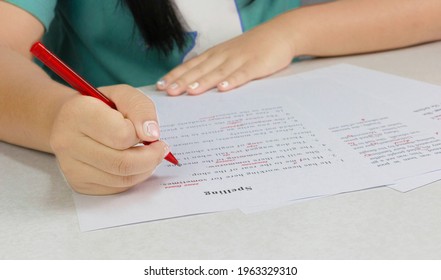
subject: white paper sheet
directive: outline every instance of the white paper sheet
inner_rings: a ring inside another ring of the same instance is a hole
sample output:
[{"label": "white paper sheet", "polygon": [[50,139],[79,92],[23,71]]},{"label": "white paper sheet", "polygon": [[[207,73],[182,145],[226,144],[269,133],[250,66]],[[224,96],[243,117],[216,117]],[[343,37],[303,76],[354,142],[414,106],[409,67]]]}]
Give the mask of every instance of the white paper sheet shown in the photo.
[{"label": "white paper sheet", "polygon": [[[441,87],[422,82],[350,65],[343,64],[302,74],[305,79],[322,79],[331,80],[352,89],[353,93],[362,91],[362,95],[371,97],[383,103],[382,108],[386,111],[406,120],[400,120],[393,123],[389,122],[389,126],[384,128],[381,124],[363,131],[367,133],[373,133],[362,142],[366,145],[372,145],[372,149],[365,149],[360,151],[371,157],[373,163],[379,165],[390,175],[394,177],[396,183],[390,187],[403,192],[408,191],[441,179],[437,171],[441,168],[440,155],[441,151],[440,144],[441,124]],[[359,148],[360,141],[355,141],[348,135],[345,140],[349,144]],[[376,103],[369,102],[367,106],[372,106]],[[373,111],[379,108],[371,107]]]},{"label": "white paper sheet", "polygon": [[[104,197],[74,195],[81,227],[83,231],[167,218],[239,208],[249,212],[269,206],[283,205],[290,201],[330,195],[393,184],[400,179],[424,174],[441,168],[441,140],[436,132],[438,128],[433,121],[390,104],[388,100],[377,98],[379,94],[387,94],[390,88],[364,87],[384,76],[367,70],[342,65],[289,77],[257,81],[229,93],[212,92],[199,96],[168,97],[147,87],[141,89],[154,99],[159,113],[162,139],[168,142],[174,154],[184,166],[177,167],[164,162],[149,180],[126,193]],[[400,84],[404,79],[388,75],[386,81],[394,86],[393,90],[402,90]],[[418,90],[433,86],[419,84]],[[408,99],[414,96],[409,92]]]}]

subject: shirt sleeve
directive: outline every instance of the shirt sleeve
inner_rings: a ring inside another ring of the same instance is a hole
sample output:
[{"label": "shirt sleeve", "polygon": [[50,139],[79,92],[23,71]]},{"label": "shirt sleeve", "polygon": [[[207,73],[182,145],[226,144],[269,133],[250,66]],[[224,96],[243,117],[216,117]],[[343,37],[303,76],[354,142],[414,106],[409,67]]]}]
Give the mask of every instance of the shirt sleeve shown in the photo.
[{"label": "shirt sleeve", "polygon": [[30,0],[32,1],[26,0],[5,0],[8,2],[28,12],[38,19],[44,26],[47,31],[50,24],[54,17],[54,11],[58,0]]}]

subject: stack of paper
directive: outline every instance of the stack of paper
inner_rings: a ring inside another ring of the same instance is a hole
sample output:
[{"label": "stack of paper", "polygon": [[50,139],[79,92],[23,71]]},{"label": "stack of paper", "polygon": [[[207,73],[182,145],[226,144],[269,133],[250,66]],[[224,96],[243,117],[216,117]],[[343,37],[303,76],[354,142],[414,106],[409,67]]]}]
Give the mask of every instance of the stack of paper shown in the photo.
[{"label": "stack of paper", "polygon": [[189,96],[170,98],[147,87],[141,89],[155,100],[160,117],[162,140],[166,141],[183,166],[179,167],[164,162],[156,171],[154,176],[144,183],[125,193],[103,197],[74,194],[81,230],[90,230],[174,217],[234,209],[251,212],[313,198],[377,187],[388,186],[401,191],[407,191],[441,178],[441,139],[439,121],[441,117],[441,87],[347,65],[339,65],[293,76],[257,81],[229,93],[211,92],[197,97]]}]

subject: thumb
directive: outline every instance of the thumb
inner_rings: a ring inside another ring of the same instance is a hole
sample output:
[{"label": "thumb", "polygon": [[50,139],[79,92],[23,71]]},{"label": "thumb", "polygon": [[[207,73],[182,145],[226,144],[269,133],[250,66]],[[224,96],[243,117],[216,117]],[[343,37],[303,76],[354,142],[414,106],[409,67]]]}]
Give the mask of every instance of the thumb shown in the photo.
[{"label": "thumb", "polygon": [[114,102],[119,112],[123,114],[125,118],[129,119],[133,124],[137,134],[137,137],[141,140],[150,142],[158,140],[160,136],[160,131],[155,106],[152,100],[141,92],[135,88],[127,85],[115,85],[111,86],[98,88]]}]

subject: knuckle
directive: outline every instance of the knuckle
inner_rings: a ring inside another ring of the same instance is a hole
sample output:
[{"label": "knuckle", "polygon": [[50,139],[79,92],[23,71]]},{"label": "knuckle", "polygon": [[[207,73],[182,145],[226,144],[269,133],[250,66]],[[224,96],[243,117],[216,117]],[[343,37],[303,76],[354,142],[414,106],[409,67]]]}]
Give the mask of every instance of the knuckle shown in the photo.
[{"label": "knuckle", "polygon": [[194,66],[191,62],[187,62],[183,64],[176,69],[176,72],[172,73],[172,74],[176,75],[180,72],[186,72],[193,68]]},{"label": "knuckle", "polygon": [[126,85],[122,84],[124,85],[119,85],[117,91],[118,92],[124,95],[124,99],[125,99],[129,102],[127,103],[132,105],[137,103],[138,102],[139,102],[143,95],[141,92],[130,86]]},{"label": "knuckle", "polygon": [[155,112],[155,106],[153,100],[149,97],[140,92],[141,91],[135,90],[137,91],[132,91],[128,98],[128,102],[130,109],[131,112],[134,113],[133,112],[141,114],[148,114],[151,112]]},{"label": "knuckle", "polygon": [[194,75],[199,76],[200,76],[206,73],[207,71],[206,67],[202,66],[204,65],[199,65],[201,66],[198,66],[192,69],[192,70],[194,74]]},{"label": "knuckle", "polygon": [[[176,88],[181,88],[184,86],[184,87],[190,83],[190,82],[189,78],[184,75],[185,76],[182,76],[175,80],[174,83],[175,84],[179,87]],[[175,89],[175,88],[171,88],[174,89]]]},{"label": "knuckle", "polygon": [[249,70],[245,69],[242,68],[234,72],[228,79],[228,80],[232,86],[233,85],[236,86],[241,84],[249,80]]},{"label": "knuckle", "polygon": [[155,111],[155,107],[153,101],[149,98],[145,98],[143,95],[133,99],[133,111],[145,114],[148,114],[149,112],[153,112]]},{"label": "knuckle", "polygon": [[121,179],[121,186],[119,187],[129,187],[134,186],[137,182],[135,176],[122,176]]},{"label": "knuckle", "polygon": [[191,58],[190,59],[186,61],[177,68],[175,69],[179,69],[182,71],[188,71],[196,67],[201,63],[204,59],[205,54],[201,54],[201,55]]},{"label": "knuckle", "polygon": [[127,156],[121,156],[113,161],[112,168],[112,170],[118,174],[123,175],[130,175],[133,169],[133,161]]},{"label": "knuckle", "polygon": [[230,74],[230,71],[225,67],[218,67],[216,70],[218,76],[223,77],[221,78],[226,77]]},{"label": "knuckle", "polygon": [[187,72],[191,69],[192,69],[191,65],[187,62],[184,62],[186,63],[180,65],[171,71],[165,76],[164,77],[165,80],[171,82],[169,81],[173,81],[179,78],[182,74]]},{"label": "knuckle", "polygon": [[125,84],[117,84],[115,85],[100,87],[98,89],[115,102],[116,102],[126,95],[133,88],[129,85]]},{"label": "knuckle", "polygon": [[242,68],[238,70],[235,74],[237,80],[243,80],[247,79],[250,75],[249,74],[249,70],[246,68]]},{"label": "knuckle", "polygon": [[177,68],[171,71],[164,76],[163,77],[162,79],[168,83],[170,83],[170,82],[175,80],[178,76],[179,77],[178,73],[181,71],[180,68],[181,67],[183,66],[178,66]]}]

